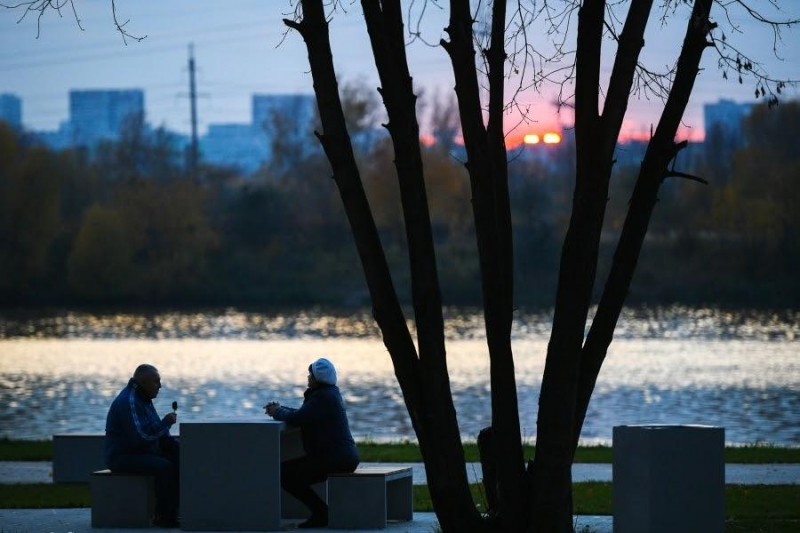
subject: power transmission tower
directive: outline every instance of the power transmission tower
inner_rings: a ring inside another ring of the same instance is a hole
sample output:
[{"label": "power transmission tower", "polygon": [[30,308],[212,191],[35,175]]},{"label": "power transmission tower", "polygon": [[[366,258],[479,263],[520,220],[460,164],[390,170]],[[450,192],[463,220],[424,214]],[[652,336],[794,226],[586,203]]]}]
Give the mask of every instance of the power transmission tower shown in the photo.
[{"label": "power transmission tower", "polygon": [[199,152],[197,126],[197,118],[196,101],[197,97],[195,79],[195,65],[193,49],[193,43],[189,45],[189,69],[190,91],[189,95],[191,112],[191,141],[189,159],[190,172],[193,179],[196,181],[198,177],[198,166]]}]

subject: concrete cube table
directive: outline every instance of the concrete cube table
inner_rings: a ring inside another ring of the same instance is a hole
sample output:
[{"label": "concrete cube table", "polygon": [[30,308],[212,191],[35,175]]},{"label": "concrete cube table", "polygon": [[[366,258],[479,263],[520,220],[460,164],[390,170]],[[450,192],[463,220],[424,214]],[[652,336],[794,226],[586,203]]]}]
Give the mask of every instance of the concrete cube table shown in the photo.
[{"label": "concrete cube table", "polygon": [[181,529],[193,531],[266,531],[281,530],[281,489],[280,485],[281,433],[285,426],[283,422],[265,418],[218,420],[199,422],[182,422],[181,427],[181,448],[180,497]]}]

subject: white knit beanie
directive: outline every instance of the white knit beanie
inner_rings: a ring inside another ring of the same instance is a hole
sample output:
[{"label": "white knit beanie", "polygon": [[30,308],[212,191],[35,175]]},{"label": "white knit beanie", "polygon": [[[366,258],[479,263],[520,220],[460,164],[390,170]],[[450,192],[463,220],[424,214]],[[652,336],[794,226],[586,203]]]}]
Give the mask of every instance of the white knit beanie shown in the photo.
[{"label": "white knit beanie", "polygon": [[318,382],[332,385],[336,385],[337,379],[336,371],[334,365],[328,360],[324,358],[320,358],[311,364],[311,370],[314,377]]}]

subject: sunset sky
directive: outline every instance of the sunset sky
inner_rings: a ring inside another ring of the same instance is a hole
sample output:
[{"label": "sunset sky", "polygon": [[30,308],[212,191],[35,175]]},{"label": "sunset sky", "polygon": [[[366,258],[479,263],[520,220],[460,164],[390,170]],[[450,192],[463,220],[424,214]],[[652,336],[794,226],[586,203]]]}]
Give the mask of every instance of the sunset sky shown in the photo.
[{"label": "sunset sky", "polygon": [[[116,0],[118,17],[132,35],[147,37],[140,42],[129,39],[126,44],[114,27],[110,0],[74,0],[81,28],[68,7],[60,13],[50,12],[38,22],[34,12],[18,23],[22,11],[0,8],[0,93],[12,93],[23,99],[23,125],[33,130],[55,130],[68,116],[68,90],[77,89],[144,88],[147,122],[185,133],[190,131],[188,55],[189,44],[194,43],[197,72],[198,109],[200,132],[204,133],[209,123],[249,123],[252,93],[309,93],[313,92],[304,43],[296,32],[287,32],[281,20],[294,9],[290,0],[232,0],[220,3],[203,0]],[[729,40],[765,64],[776,78],[800,78],[800,28],[785,29],[777,49],[782,61],[773,56],[771,32],[746,20],[742,12],[734,12],[732,20],[743,32],[733,31],[717,8],[716,15]],[[416,87],[424,87],[428,94],[452,94],[453,81],[448,59],[438,42],[447,23],[447,10],[430,3],[421,27],[423,39],[410,44],[407,52]],[[377,88],[378,82],[358,2],[344,1],[347,13],[336,13],[330,26],[339,82],[360,79]],[[739,85],[733,75],[724,81],[713,50],[708,50],[681,133],[691,139],[702,139],[702,104],[725,98],[741,102],[754,102],[754,85],[750,79]],[[664,28],[654,15],[647,35],[643,58],[653,70],[662,69],[677,59],[686,22],[684,11]],[[555,88],[545,86],[541,93],[525,92],[518,99],[522,106],[530,105],[533,123],[520,126],[510,134],[517,137],[572,125],[570,112],[555,113]],[[661,112],[658,99],[632,100],[624,127],[625,136],[646,136]],[[792,3],[785,16],[800,18],[800,2]],[[520,121],[513,112],[506,120],[509,131]],[[537,46],[546,41],[541,29],[533,38]],[[787,89],[787,98],[798,98],[797,88]],[[612,42],[607,41],[607,49],[613,52]],[[763,0],[752,2],[765,8]],[[41,23],[37,39],[37,22]]]}]

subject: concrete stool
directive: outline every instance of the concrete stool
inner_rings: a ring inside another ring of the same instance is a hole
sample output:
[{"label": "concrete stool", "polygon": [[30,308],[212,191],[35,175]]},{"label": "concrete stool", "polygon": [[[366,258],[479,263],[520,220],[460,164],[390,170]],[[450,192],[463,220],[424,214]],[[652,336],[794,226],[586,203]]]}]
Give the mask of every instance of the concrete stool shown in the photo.
[{"label": "concrete stool", "polygon": [[328,480],[328,494],[329,516],[328,527],[332,529],[385,529],[389,520],[413,521],[413,471],[411,467],[363,467],[350,474],[330,474]]},{"label": "concrete stool", "polygon": [[96,528],[146,528],[150,527],[155,508],[155,495],[152,477],[141,475],[122,473],[115,473],[108,470],[100,470],[92,473],[90,477],[91,509],[91,527]]}]

